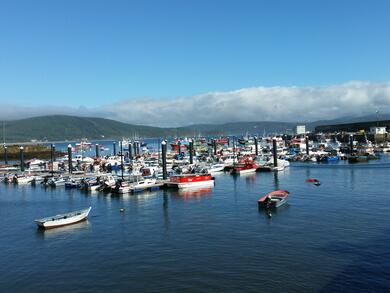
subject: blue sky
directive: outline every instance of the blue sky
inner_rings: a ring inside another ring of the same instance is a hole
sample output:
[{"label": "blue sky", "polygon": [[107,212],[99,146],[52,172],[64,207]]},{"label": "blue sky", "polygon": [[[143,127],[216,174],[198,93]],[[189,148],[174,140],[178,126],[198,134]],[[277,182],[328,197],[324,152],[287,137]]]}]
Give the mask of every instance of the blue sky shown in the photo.
[{"label": "blue sky", "polygon": [[203,1],[100,1],[96,0],[20,1],[0,1],[0,103],[24,106],[41,106],[100,107],[112,103],[119,103],[123,100],[148,98],[168,100],[177,97],[190,97],[205,93],[219,91],[224,92],[253,87],[329,86],[355,80],[374,82],[388,81],[390,74],[390,41],[389,37],[390,19],[390,1],[288,1]]},{"label": "blue sky", "polygon": [[344,82],[350,80],[363,80],[378,81],[387,80],[390,74],[389,1],[95,1],[2,1],[0,12],[0,100],[31,104],[63,104],[64,99],[75,105],[93,106],[120,99],[135,97],[158,97],[187,96],[212,91],[222,91],[254,86],[320,85]]}]

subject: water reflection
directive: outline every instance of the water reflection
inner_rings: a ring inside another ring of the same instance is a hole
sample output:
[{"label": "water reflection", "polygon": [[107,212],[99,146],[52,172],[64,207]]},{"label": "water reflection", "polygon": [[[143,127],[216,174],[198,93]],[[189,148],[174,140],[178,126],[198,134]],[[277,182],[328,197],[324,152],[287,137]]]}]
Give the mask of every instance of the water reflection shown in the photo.
[{"label": "water reflection", "polygon": [[251,184],[255,183],[257,177],[256,173],[252,173],[250,174],[246,174],[240,177],[246,178],[245,179],[245,180],[247,184]]},{"label": "water reflection", "polygon": [[279,187],[279,181],[278,172],[274,172],[274,186],[275,190],[281,189]]},{"label": "water reflection", "polygon": [[265,219],[270,220],[275,216],[276,216],[279,214],[283,214],[283,212],[286,212],[290,207],[289,203],[287,203],[277,208],[267,209],[263,208],[259,208],[259,214],[263,216]]},{"label": "water reflection", "polygon": [[169,212],[169,207],[168,194],[166,190],[164,190],[163,193],[163,214],[164,222],[165,232],[166,234],[169,230],[170,225]]},{"label": "water reflection", "polygon": [[210,187],[206,187],[208,188],[196,188],[182,189],[176,190],[171,192],[172,197],[176,199],[182,199],[186,200],[200,198],[210,196],[212,192],[212,188]]}]

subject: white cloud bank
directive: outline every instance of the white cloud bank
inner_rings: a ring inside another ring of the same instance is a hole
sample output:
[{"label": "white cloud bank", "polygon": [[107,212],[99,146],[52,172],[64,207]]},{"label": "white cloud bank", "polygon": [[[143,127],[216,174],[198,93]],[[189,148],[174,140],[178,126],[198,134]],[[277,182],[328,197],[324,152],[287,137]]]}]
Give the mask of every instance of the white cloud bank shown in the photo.
[{"label": "white cloud bank", "polygon": [[378,83],[362,81],[352,81],[340,85],[295,87],[256,87],[224,92],[214,92],[188,97],[181,97],[166,99],[150,99],[126,100],[96,108],[77,108],[79,109],[50,107],[43,109],[14,107],[10,110],[4,111],[4,106],[1,115],[7,113],[5,118],[14,119],[26,116],[53,114],[70,114],[96,116],[138,124],[160,126],[176,126],[200,123],[220,123],[242,121],[296,121],[332,119],[344,116],[359,116],[369,114],[375,114],[376,109],[383,113],[390,113],[390,82],[384,82]]}]

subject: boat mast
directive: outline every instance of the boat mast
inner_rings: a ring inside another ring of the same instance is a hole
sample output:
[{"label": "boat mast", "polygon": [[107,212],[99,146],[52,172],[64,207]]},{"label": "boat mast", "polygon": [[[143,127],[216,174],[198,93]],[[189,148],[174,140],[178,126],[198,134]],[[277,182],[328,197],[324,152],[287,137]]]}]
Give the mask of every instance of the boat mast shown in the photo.
[{"label": "boat mast", "polygon": [[5,121],[3,121],[3,145],[5,146],[6,145],[5,140],[6,142],[5,137]]}]

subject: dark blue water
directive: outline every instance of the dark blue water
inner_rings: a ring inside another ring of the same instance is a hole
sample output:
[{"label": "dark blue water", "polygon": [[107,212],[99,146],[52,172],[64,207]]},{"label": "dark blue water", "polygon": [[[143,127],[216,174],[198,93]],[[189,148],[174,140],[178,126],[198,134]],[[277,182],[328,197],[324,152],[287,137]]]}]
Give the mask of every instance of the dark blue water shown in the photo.
[{"label": "dark blue water", "polygon": [[[161,191],[118,198],[101,195],[88,195],[75,190],[31,188],[0,185],[0,292],[180,292],[184,291],[203,292],[343,292],[390,291],[390,159],[386,157],[372,164],[350,165],[344,163],[324,165],[308,164],[294,164],[287,170],[278,174],[266,173],[237,177],[226,174],[217,175],[215,189],[181,193],[170,191]],[[36,229],[33,219],[86,207],[93,206],[89,220],[80,224],[43,232]],[[284,188],[290,191],[289,205],[275,212],[271,219],[257,209],[257,198],[276,188]],[[318,187],[304,182],[309,177],[319,178],[323,184]],[[124,213],[119,212],[119,208],[126,208]]]}]

